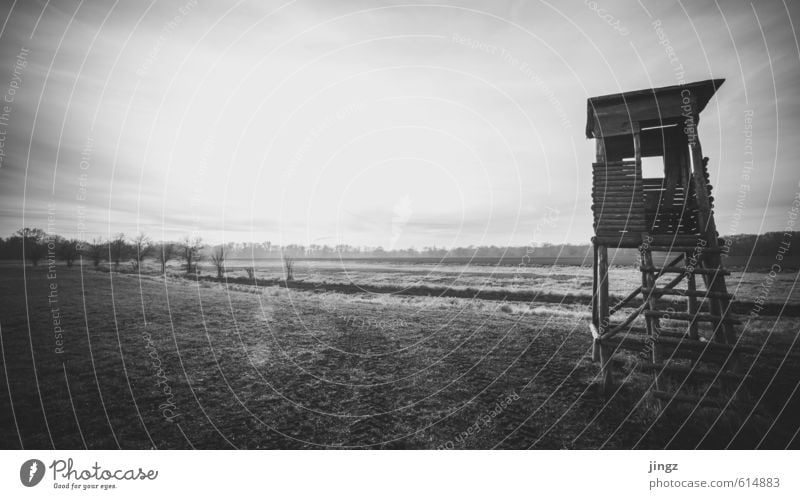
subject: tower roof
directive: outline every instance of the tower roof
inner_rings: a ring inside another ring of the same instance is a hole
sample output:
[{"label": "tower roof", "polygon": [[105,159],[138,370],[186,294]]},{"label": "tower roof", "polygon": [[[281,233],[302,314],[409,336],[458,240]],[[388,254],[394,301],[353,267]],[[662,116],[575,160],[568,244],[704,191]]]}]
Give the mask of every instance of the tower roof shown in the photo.
[{"label": "tower roof", "polygon": [[587,113],[586,136],[590,138],[630,134],[634,122],[657,122],[673,121],[684,114],[683,107],[690,98],[694,98],[695,106],[694,111],[697,115],[703,110],[718,88],[724,83],[725,79],[713,79],[679,85],[639,90],[593,97],[587,99]]}]

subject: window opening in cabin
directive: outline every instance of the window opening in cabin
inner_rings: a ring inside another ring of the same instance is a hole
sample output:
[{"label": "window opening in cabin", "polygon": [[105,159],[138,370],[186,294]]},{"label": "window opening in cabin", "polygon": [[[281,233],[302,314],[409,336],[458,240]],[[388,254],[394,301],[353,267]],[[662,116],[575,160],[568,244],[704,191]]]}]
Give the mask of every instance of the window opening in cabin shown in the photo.
[{"label": "window opening in cabin", "polygon": [[655,156],[651,157],[641,157],[642,178],[664,178],[665,176],[664,160],[663,156]]}]

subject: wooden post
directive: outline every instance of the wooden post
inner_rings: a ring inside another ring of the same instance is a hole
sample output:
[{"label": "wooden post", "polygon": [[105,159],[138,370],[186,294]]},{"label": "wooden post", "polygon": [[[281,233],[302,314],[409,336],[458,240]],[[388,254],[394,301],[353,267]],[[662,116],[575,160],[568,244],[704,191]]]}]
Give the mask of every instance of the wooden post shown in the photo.
[{"label": "wooden post", "polygon": [[[633,141],[635,168],[636,173],[635,180],[643,184],[643,179],[641,155],[641,132],[639,122],[634,122],[632,125]],[[642,212],[642,216],[645,223],[646,230],[640,232],[649,232],[650,227],[647,227],[647,223],[646,215]],[[644,211],[644,204],[642,199],[642,208]]]},{"label": "wooden post", "polygon": [[[706,168],[703,161],[702,149],[697,133],[697,127],[699,123],[699,115],[696,111],[695,100],[692,95],[692,112],[695,130],[694,139],[689,142],[692,164],[694,184],[698,206],[698,224],[701,232],[704,236],[708,248],[718,249],[717,231],[709,199],[705,177]],[[731,324],[724,322],[715,325],[714,339],[728,343],[736,343],[736,333]],[[704,278],[707,288],[711,291],[727,295],[727,288],[723,277],[715,275]],[[712,314],[722,317],[729,308],[729,299],[712,299],[709,304]],[[701,259],[707,268],[721,268],[721,256],[717,251],[702,254]]]},{"label": "wooden post", "polygon": [[609,312],[610,306],[609,301],[608,248],[606,245],[598,245],[598,274],[599,298],[598,308],[600,323],[603,332],[608,329],[609,323]]},{"label": "wooden post", "polygon": [[[599,288],[598,300],[599,334],[603,334],[609,329],[609,294],[608,271],[608,257],[607,246],[598,244],[597,249],[598,272],[597,276]],[[611,360],[612,351],[607,346],[600,344],[600,350],[601,371],[603,379],[603,391],[607,396],[613,391],[613,376]]]},{"label": "wooden post", "polygon": [[[702,150],[698,139],[690,145],[692,152],[693,176],[698,206],[698,223],[708,248],[717,249],[718,245],[716,226],[710,206],[705,178],[705,170],[702,159]],[[735,343],[736,339],[735,332],[730,324],[724,321],[714,325],[714,339],[719,342],[730,343]],[[708,290],[718,293],[727,294],[727,288],[723,277],[716,275],[708,276],[704,275],[704,281]],[[700,258],[706,268],[717,269],[722,267],[720,254],[715,251],[703,253]],[[708,304],[712,314],[722,317],[729,307],[728,299],[711,299]]]},{"label": "wooden post", "polygon": [[[592,294],[592,300],[591,304],[592,310],[592,324],[595,330],[599,331],[598,292],[598,275],[597,246],[593,243],[593,259]],[[593,338],[592,351],[592,361],[596,362],[600,360],[600,350],[599,341],[597,338]]]},{"label": "wooden post", "polygon": [[[602,317],[599,300],[600,286],[599,255],[598,244],[593,240],[593,271],[592,294],[592,322],[598,332],[601,332]],[[601,163],[605,164],[606,159],[604,139],[599,137],[595,140],[596,154],[596,163]],[[592,358],[594,362],[601,361],[601,366],[605,364],[602,354],[602,348],[598,339],[593,340]],[[605,368],[601,367],[601,371]]]},{"label": "wooden post", "polygon": [[[645,315],[645,319],[646,329],[651,342],[650,344],[651,352],[650,350],[651,363],[655,366],[653,371],[654,379],[654,389],[658,391],[661,389],[660,377],[658,371],[661,357],[660,352],[658,324],[658,318]],[[651,270],[653,267],[652,255],[649,247],[643,244],[641,248],[641,256],[642,264],[647,270],[642,270],[642,286],[650,289],[654,289],[656,285],[656,280]],[[657,297],[652,291],[648,297],[644,297],[647,301],[647,309],[653,311],[657,310],[656,303]]]}]

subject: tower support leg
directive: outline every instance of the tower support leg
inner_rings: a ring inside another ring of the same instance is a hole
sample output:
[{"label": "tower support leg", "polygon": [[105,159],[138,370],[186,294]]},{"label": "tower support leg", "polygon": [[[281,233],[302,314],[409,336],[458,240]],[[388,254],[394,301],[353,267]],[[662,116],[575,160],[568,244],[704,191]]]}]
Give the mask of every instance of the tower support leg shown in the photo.
[{"label": "tower support leg", "polygon": [[[598,330],[601,335],[607,331],[609,327],[609,303],[608,248],[604,245],[596,245],[596,251],[597,273],[596,277],[598,285],[597,301],[598,317],[599,321]],[[613,391],[613,368],[611,362],[612,350],[601,343],[599,347],[599,353],[601,364],[601,371],[603,382],[603,390],[606,395],[610,395]]]}]

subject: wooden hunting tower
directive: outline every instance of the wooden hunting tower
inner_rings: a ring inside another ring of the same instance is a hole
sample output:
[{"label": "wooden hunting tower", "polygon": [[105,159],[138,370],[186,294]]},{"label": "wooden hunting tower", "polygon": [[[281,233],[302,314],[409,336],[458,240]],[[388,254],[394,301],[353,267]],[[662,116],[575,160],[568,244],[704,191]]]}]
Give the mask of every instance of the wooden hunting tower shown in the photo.
[{"label": "wooden hunting tower", "polygon": [[[697,133],[700,114],[724,80],[723,79],[588,98],[586,136],[596,141],[596,161],[593,165],[594,269],[591,331],[594,339],[593,357],[600,361],[606,393],[613,387],[612,357],[618,349],[639,351],[639,367],[653,375],[652,396],[669,402],[703,402],[707,397],[694,398],[676,392],[691,378],[707,378],[711,380],[704,395],[723,394],[725,385],[718,387],[715,382],[735,377],[735,319],[728,314],[731,296],[727,291],[724,277],[727,273],[721,266],[721,250],[713,215],[713,201],[707,168]],[[608,248],[638,248],[640,254],[641,286],[617,303],[610,304]],[[636,299],[641,294],[639,306],[624,320],[612,324],[611,316]],[[705,289],[698,290],[696,275],[701,276]],[[636,318],[644,317],[644,327],[636,325]],[[710,331],[701,331],[700,324],[710,325]],[[666,376],[683,376],[678,382]],[[713,368],[704,368],[701,362]]]}]

